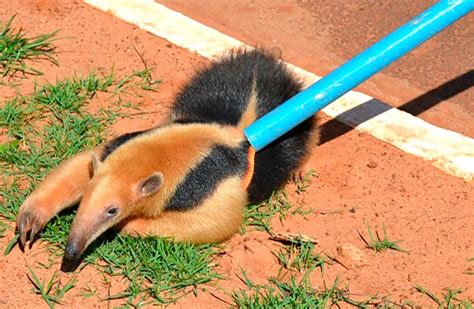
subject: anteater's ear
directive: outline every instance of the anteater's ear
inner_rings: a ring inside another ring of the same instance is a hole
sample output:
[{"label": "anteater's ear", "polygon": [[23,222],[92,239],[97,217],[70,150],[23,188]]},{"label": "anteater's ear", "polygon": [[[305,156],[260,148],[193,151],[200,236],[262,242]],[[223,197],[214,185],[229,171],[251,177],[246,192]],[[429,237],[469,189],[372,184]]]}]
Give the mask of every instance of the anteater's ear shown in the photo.
[{"label": "anteater's ear", "polygon": [[162,185],[163,181],[163,174],[159,172],[153,172],[150,176],[144,179],[140,184],[139,188],[139,192],[141,196],[148,196],[158,191]]},{"label": "anteater's ear", "polygon": [[96,173],[98,168],[99,168],[102,163],[96,155],[95,153],[92,153],[91,158],[90,171],[90,175],[91,177]]}]

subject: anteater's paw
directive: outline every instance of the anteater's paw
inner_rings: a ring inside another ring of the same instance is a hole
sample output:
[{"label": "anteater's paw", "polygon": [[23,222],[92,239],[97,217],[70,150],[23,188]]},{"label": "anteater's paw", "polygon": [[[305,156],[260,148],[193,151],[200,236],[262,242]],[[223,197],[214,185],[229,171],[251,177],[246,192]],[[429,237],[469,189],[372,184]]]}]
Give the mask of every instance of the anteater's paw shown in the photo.
[{"label": "anteater's paw", "polygon": [[304,178],[305,175],[307,171],[306,170],[302,170],[298,169],[293,172],[292,177],[293,182],[296,183],[301,182]]},{"label": "anteater's paw", "polygon": [[37,235],[43,228],[49,220],[43,213],[43,212],[35,207],[28,207],[28,204],[23,204],[17,217],[16,224],[17,222],[17,229],[19,233],[20,237],[20,242],[21,248],[24,248],[28,237],[30,243],[30,248]]},{"label": "anteater's paw", "polygon": [[305,164],[297,168],[293,173],[292,178],[295,183],[297,183],[305,180],[309,176],[313,173],[314,173],[311,164],[308,162],[305,163]]}]

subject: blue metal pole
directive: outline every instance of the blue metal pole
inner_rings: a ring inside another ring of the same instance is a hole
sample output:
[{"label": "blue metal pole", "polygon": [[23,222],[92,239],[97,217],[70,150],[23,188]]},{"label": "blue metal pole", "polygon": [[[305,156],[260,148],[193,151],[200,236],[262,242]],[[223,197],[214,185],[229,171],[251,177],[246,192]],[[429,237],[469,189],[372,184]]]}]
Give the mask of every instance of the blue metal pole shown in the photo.
[{"label": "blue metal pole", "polygon": [[255,122],[244,130],[245,135],[257,152],[326,106],[385,67],[410,51],[474,9],[474,0],[441,0],[436,4],[344,64],[323,78]]}]

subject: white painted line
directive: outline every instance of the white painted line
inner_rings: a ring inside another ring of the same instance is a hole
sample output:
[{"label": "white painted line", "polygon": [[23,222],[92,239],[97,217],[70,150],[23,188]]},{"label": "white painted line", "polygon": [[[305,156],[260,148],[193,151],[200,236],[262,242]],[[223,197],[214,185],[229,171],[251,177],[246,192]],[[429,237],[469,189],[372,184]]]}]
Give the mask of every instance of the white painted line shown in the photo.
[{"label": "white painted line", "polygon": [[[324,113],[348,125],[393,145],[406,152],[430,161],[441,170],[469,181],[474,180],[474,139],[462,135],[458,133],[437,127],[405,112],[401,111],[360,92],[351,91],[322,110]],[[87,3],[103,11],[108,12],[122,19],[169,41],[174,44],[189,50],[209,59],[214,59],[230,48],[246,46],[245,44],[231,37],[204,25],[178,12],[172,10],[152,0],[83,0]],[[289,64],[299,77],[308,85],[319,79],[319,76],[293,65]]]}]

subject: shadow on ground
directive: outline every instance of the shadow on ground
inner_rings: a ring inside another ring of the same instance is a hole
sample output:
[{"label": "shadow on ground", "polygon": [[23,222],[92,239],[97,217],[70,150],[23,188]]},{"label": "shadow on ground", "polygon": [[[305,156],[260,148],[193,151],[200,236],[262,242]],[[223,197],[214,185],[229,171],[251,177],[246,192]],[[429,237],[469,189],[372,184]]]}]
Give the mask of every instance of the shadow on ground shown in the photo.
[{"label": "shadow on ground", "polygon": [[[437,87],[414,99],[398,107],[401,110],[416,116],[434,107],[440,103],[468,90],[474,86],[474,69],[467,72]],[[373,118],[392,108],[374,99],[368,101],[345,112],[322,125],[320,129],[321,135],[321,145],[339,137],[354,129],[354,128],[344,124],[339,119],[350,119],[354,122],[354,126],[361,124],[368,120]]]}]

